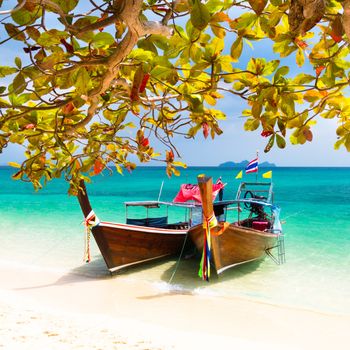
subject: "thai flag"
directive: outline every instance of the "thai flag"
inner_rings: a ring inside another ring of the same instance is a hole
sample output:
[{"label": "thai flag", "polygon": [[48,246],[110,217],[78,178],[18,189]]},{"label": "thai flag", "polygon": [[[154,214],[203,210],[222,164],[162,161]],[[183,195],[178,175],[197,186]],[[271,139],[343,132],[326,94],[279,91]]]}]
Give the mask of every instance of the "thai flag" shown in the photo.
[{"label": "thai flag", "polygon": [[258,158],[256,158],[251,161],[250,161],[246,167],[245,172],[248,173],[258,172]]}]

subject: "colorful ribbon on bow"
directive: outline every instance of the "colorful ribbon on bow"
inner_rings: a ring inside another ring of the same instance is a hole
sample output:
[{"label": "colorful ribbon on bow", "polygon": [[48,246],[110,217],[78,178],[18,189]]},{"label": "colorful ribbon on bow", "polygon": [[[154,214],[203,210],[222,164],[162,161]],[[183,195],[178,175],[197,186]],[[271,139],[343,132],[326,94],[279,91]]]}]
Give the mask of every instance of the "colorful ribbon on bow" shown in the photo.
[{"label": "colorful ribbon on bow", "polygon": [[211,217],[209,218],[205,218],[204,216],[203,222],[204,234],[203,251],[199,270],[198,275],[204,280],[209,281],[210,273],[210,269],[211,247],[211,229],[216,226],[217,226],[218,223],[214,213],[213,213]]},{"label": "colorful ribbon on bow", "polygon": [[95,214],[93,210],[91,210],[91,212],[87,215],[85,219],[84,218],[85,234],[84,260],[87,264],[91,261],[90,250],[90,246],[91,228],[98,225],[100,221],[99,220]]}]

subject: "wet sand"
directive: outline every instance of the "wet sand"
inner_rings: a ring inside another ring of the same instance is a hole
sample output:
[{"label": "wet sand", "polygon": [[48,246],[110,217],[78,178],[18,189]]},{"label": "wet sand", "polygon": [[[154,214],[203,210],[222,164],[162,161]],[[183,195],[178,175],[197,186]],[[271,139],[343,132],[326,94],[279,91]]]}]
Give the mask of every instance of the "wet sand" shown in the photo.
[{"label": "wet sand", "polygon": [[46,270],[0,262],[0,349],[190,349],[280,349],[348,349],[350,345],[350,336],[348,331],[350,324],[350,316],[320,313],[312,311],[268,304],[246,299],[198,295],[174,289],[161,288],[156,284],[133,280],[132,275],[126,276],[121,275],[83,276],[70,271]]}]

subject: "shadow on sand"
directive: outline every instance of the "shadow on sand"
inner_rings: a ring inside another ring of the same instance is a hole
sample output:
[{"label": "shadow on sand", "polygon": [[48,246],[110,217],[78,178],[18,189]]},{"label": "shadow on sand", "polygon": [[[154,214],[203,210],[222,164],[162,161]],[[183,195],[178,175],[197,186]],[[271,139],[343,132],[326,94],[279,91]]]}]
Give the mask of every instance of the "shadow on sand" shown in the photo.
[{"label": "shadow on sand", "polygon": [[[259,268],[262,260],[255,261],[245,264],[237,266],[224,272],[218,277],[213,266],[209,283],[200,279],[198,273],[200,262],[200,257],[198,254],[189,258],[183,258],[179,261],[172,258],[173,264],[160,274],[159,279],[151,282],[159,282],[161,281],[165,283],[165,290],[155,295],[140,297],[142,299],[149,299],[174,294],[179,294],[192,295],[199,288],[210,288],[210,285],[215,285],[230,280],[234,280],[252,272]],[[122,276],[124,277],[136,275],[143,272],[147,273],[147,269],[159,268],[163,264],[172,260],[167,258],[149,262],[136,266],[126,267],[112,274],[109,271],[102,257],[97,255],[90,263],[81,265],[71,270],[52,283],[38,285],[28,287],[16,288],[13,290],[27,290],[45,288],[75,283],[81,283],[96,280],[113,279]]]}]

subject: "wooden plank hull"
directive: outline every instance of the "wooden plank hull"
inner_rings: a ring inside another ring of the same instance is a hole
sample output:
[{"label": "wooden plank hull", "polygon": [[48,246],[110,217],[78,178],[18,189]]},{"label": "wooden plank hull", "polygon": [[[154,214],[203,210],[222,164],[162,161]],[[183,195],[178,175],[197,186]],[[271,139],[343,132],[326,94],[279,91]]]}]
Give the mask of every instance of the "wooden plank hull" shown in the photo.
[{"label": "wooden plank hull", "polygon": [[[211,247],[212,261],[218,274],[219,274],[231,267],[265,257],[266,255],[266,250],[270,249],[276,246],[277,244],[278,235],[230,224],[220,235],[211,235]],[[202,226],[199,225],[192,228],[189,233],[191,239],[199,251],[202,251],[203,247],[203,238],[204,234]],[[223,223],[218,224],[222,227]]]},{"label": "wooden plank hull", "polygon": [[180,253],[186,238],[187,230],[164,229],[115,223],[101,222],[99,225],[92,228],[92,232],[102,255],[107,265],[108,269],[112,272],[127,266],[138,264],[168,256],[181,254]]}]

